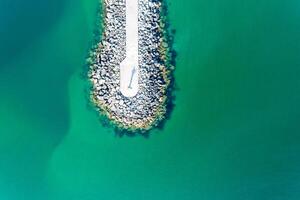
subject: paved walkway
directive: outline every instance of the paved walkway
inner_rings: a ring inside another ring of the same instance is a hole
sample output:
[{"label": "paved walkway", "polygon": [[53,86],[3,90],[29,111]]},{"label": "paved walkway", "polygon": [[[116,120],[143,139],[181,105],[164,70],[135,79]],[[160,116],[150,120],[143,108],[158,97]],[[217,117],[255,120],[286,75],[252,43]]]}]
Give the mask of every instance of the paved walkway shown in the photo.
[{"label": "paved walkway", "polygon": [[120,89],[122,94],[127,97],[132,97],[136,95],[138,91],[139,87],[138,80],[139,75],[138,56],[138,0],[126,0],[126,58],[121,62],[120,67]]}]

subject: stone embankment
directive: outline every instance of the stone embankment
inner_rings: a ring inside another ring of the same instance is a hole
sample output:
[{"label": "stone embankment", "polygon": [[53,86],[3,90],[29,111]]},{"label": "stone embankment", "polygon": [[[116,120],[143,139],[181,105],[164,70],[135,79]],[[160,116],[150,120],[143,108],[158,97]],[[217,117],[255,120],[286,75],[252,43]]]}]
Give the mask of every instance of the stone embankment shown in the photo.
[{"label": "stone embankment", "polygon": [[125,97],[120,91],[120,63],[125,59],[126,51],[126,33],[125,29],[126,21],[126,4],[125,0],[104,0],[104,27],[102,39],[93,53],[93,60],[88,74],[92,84],[92,99],[101,114],[105,115],[120,128],[131,130],[146,130],[156,125],[163,117],[166,111],[166,94],[169,83],[168,76],[168,71],[165,59],[165,52],[168,47],[164,37],[163,22],[161,19],[161,1],[157,0],[139,0],[139,20],[138,24],[139,28],[139,48],[138,52],[139,62],[139,92],[133,97]]}]

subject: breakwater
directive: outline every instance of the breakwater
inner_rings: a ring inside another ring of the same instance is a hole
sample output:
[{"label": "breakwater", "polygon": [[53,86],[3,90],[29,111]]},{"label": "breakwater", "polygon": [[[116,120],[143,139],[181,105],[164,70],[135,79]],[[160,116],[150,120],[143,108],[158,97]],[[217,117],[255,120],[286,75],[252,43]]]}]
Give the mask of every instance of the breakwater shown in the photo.
[{"label": "breakwater", "polygon": [[126,22],[126,0],[103,0],[104,30],[102,36],[101,41],[92,53],[92,61],[89,72],[89,78],[92,84],[91,98],[101,114],[107,117],[120,128],[128,130],[147,130],[156,125],[163,119],[166,112],[167,92],[170,81],[169,75],[170,71],[167,65],[167,61],[168,43],[164,34],[164,29],[165,25],[161,15],[162,11],[162,2],[155,0],[138,0],[138,28],[138,83],[139,89],[135,96],[128,97],[124,96],[120,89],[120,64],[126,57]]}]

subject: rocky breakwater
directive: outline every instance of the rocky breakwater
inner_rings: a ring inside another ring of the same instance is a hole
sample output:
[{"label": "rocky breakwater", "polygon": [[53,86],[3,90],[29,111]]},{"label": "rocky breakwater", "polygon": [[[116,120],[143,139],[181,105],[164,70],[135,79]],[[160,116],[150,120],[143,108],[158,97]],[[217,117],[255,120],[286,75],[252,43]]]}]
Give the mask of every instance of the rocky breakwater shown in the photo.
[{"label": "rocky breakwater", "polygon": [[148,130],[156,125],[163,119],[166,112],[166,107],[167,91],[169,83],[169,72],[166,59],[166,55],[168,47],[164,33],[164,23],[161,16],[162,4],[160,0],[139,0],[138,30],[139,34],[138,50],[139,64],[139,92],[133,97],[124,97],[120,91],[120,63],[125,59],[126,51],[126,33],[125,29],[126,19],[126,4],[125,0],[103,0],[104,7],[103,14],[105,18],[103,26],[103,34],[100,42],[92,53],[92,61],[89,71],[89,78],[92,84],[91,98],[99,112],[107,117],[119,128],[134,131],[139,131]]}]

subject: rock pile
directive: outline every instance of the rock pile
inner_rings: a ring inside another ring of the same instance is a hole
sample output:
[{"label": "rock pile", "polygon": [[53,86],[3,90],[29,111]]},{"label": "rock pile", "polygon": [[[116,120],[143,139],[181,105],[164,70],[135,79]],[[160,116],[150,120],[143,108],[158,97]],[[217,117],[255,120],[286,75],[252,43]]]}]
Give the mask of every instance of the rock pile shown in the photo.
[{"label": "rock pile", "polygon": [[169,82],[167,75],[168,71],[163,56],[164,49],[167,48],[163,34],[161,16],[161,2],[158,0],[139,0],[139,91],[137,95],[129,98],[122,95],[120,91],[120,62],[125,59],[125,45],[126,33],[125,28],[126,18],[125,10],[126,12],[125,0],[104,0],[104,13],[105,17],[104,24],[104,31],[102,40],[93,54],[93,62],[90,67],[89,76],[92,83],[92,99],[101,112],[118,125],[118,127],[131,130],[144,130],[156,125],[158,121],[162,119],[165,112],[166,92]]}]

